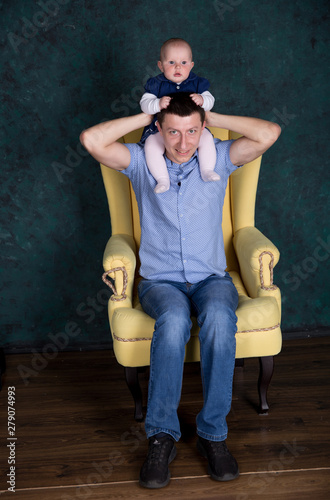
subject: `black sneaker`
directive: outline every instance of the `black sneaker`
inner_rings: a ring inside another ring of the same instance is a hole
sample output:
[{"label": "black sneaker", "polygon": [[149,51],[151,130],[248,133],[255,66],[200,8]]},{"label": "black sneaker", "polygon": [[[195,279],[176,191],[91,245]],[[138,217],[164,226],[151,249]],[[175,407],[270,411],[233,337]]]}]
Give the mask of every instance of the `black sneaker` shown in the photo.
[{"label": "black sneaker", "polygon": [[167,436],[158,438],[154,436],[149,439],[149,448],[147,457],[141,469],[139,482],[141,486],[148,488],[161,488],[166,486],[170,480],[170,472],[168,466],[174,459],[176,455],[176,448],[173,440],[169,435]]},{"label": "black sneaker", "polygon": [[239,472],[238,465],[234,457],[232,456],[227,447],[225,441],[218,442],[210,441],[200,437],[198,437],[197,448],[203,457],[207,458],[209,464],[208,467],[208,472],[212,478],[218,481],[229,481],[239,477]]}]

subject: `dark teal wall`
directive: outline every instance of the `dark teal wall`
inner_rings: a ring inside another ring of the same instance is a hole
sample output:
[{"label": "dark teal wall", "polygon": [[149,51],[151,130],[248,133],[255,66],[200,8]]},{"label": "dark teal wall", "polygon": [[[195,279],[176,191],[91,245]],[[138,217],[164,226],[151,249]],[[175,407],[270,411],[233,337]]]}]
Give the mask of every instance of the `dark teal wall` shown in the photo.
[{"label": "dark teal wall", "polygon": [[101,279],[103,250],[111,231],[107,204],[98,164],[78,145],[81,130],[100,121],[139,112],[138,102],[146,78],[157,72],[156,64],[161,42],[175,35],[187,39],[193,47],[196,72],[211,81],[211,90],[216,98],[215,112],[256,116],[278,122],[283,130],[280,141],[264,156],[257,201],[257,225],[281,250],[281,259],[275,273],[275,281],[283,292],[283,329],[287,331],[329,327],[329,262],[330,248],[327,207],[329,187],[329,91],[328,2],[232,0],[203,2],[194,0],[170,2],[166,1],[46,0],[34,1],[16,0],[12,2],[0,2],[1,44],[1,95],[2,99],[1,160],[1,343],[10,348],[39,347],[56,340],[64,348],[85,348],[110,345],[106,306],[108,292]]}]

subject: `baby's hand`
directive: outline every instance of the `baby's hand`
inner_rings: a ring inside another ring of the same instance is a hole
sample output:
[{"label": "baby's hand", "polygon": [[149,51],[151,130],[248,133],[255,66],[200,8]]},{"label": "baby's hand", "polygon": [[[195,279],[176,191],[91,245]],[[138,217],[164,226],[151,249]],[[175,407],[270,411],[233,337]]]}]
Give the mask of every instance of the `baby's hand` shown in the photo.
[{"label": "baby's hand", "polygon": [[199,94],[195,93],[191,94],[190,95],[191,99],[195,102],[196,105],[201,106],[202,106],[204,101],[203,97]]},{"label": "baby's hand", "polygon": [[167,96],[165,96],[161,98],[159,102],[160,110],[165,109],[167,108],[171,100],[171,97]]}]

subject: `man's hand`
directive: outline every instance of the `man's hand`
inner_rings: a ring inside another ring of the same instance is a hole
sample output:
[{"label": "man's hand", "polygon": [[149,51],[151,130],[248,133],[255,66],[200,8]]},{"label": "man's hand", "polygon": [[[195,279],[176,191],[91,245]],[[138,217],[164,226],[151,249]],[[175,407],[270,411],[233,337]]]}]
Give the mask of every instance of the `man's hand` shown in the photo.
[{"label": "man's hand", "polygon": [[191,99],[195,102],[195,104],[202,107],[204,101],[203,97],[199,94],[195,93],[191,94],[190,95]]},{"label": "man's hand", "polygon": [[160,110],[165,109],[167,108],[171,100],[171,97],[167,96],[163,96],[159,101]]}]

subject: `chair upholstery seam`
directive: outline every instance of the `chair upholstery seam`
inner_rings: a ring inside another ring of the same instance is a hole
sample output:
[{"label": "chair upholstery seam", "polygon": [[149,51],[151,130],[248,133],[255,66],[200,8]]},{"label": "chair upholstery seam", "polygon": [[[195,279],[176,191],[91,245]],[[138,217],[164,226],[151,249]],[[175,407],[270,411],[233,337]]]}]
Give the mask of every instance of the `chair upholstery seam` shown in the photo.
[{"label": "chair upholstery seam", "polygon": [[[130,342],[147,341],[151,341],[151,338],[146,337],[130,338],[126,338],[120,337],[113,333],[113,336],[116,341],[123,342]],[[245,330],[237,331],[237,333],[247,333],[258,332],[271,331],[276,329],[280,327],[280,323],[276,324],[276,325],[269,327],[258,329]]]}]

